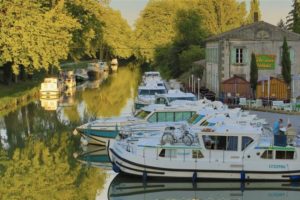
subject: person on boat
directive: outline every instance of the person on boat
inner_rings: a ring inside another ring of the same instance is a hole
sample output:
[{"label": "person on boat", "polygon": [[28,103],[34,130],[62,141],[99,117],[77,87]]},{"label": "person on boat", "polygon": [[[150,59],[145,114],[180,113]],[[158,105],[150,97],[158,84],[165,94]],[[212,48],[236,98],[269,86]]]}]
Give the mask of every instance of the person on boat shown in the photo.
[{"label": "person on boat", "polygon": [[279,135],[280,133],[280,128],[284,127],[282,126],[283,122],[283,119],[280,118],[279,120],[274,122],[273,127],[273,134],[275,135]]},{"label": "person on boat", "polygon": [[296,130],[292,125],[290,122],[287,126],[285,134],[286,134],[287,138],[287,142],[289,145],[293,145],[294,138],[295,138],[297,134],[296,135]]}]

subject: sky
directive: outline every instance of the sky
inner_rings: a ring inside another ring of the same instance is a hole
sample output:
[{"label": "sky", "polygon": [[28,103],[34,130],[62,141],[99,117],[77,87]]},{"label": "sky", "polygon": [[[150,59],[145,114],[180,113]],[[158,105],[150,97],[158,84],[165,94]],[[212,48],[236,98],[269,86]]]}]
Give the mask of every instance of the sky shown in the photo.
[{"label": "sky", "polygon": [[[279,21],[281,19],[285,19],[289,12],[292,8],[292,0],[260,0],[260,5],[262,12],[262,20],[269,23],[276,25]],[[127,19],[128,22],[133,28],[135,20],[138,18],[140,11],[142,11],[146,5],[148,1],[149,0],[111,0],[111,7],[117,10],[120,10],[124,18]],[[249,8],[250,1],[251,0],[245,0]],[[237,0],[240,1],[244,1],[242,0]]]}]

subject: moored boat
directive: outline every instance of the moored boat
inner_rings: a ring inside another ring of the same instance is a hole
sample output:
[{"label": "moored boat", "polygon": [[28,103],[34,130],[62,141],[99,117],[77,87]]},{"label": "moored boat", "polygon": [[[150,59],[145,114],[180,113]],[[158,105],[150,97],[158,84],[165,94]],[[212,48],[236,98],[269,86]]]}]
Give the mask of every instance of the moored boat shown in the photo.
[{"label": "moored boat", "polygon": [[116,72],[118,69],[118,62],[117,58],[113,58],[115,59],[112,59],[111,64],[111,68],[113,72]]},{"label": "moored boat", "polygon": [[[133,116],[113,118],[108,118],[96,120],[83,125],[78,127],[74,130],[74,134],[80,133],[89,143],[95,144],[106,145],[106,142],[110,139],[114,139],[125,126],[141,125],[145,125],[142,129],[148,129],[147,126],[149,123],[166,122],[181,122],[186,121],[192,117],[200,107],[205,105],[199,104],[198,107],[192,106],[186,106],[183,104],[180,106],[169,106],[154,104],[155,105],[150,105],[143,108]],[[159,126],[152,126],[153,129],[149,130],[155,130],[160,129]],[[141,128],[137,128],[140,130]]]},{"label": "moored boat", "polygon": [[103,71],[100,67],[100,66],[99,62],[95,62],[93,63],[89,63],[87,68],[87,72],[89,79],[90,80],[92,81],[100,79],[101,75]]},{"label": "moored boat", "polygon": [[56,77],[51,77],[53,78],[45,78],[43,83],[41,83],[41,86],[40,93],[43,98],[47,98],[51,96],[58,96],[62,90],[62,85]]},{"label": "moored boat", "polygon": [[[266,129],[260,127],[244,126],[235,125],[233,126],[224,126],[213,128],[203,128],[201,131],[185,130],[180,135],[167,132],[161,133],[161,137],[149,137],[138,139],[128,138],[124,140],[110,140],[108,143],[109,155],[113,165],[113,169],[118,172],[145,177],[176,178],[189,178],[194,181],[200,179],[204,180],[211,179],[236,180],[276,180],[289,181],[300,180],[300,143],[295,141],[293,146],[275,142],[273,134]],[[189,139],[187,138],[193,138],[192,142],[186,143]]]},{"label": "moored boat", "polygon": [[84,69],[76,69],[75,74],[74,74],[76,82],[83,82],[88,80],[89,78],[87,74],[87,71]]}]

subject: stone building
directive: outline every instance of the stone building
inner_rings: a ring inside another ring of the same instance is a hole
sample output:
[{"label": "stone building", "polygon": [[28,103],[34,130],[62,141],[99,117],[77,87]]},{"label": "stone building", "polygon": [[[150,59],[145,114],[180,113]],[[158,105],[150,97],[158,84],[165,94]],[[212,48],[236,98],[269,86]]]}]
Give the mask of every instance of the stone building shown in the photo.
[{"label": "stone building", "polygon": [[292,65],[291,70],[293,75],[292,90],[292,96],[296,97],[300,96],[300,34],[295,33],[284,30],[278,27],[262,21],[260,21],[252,24],[243,26],[239,28],[211,37],[206,40],[206,62],[205,73],[206,87],[215,92],[220,97],[226,97],[226,95],[221,89],[220,84],[224,81],[231,78],[236,75],[250,81],[250,71],[251,53],[255,54],[257,59],[259,80],[265,80],[271,78],[269,77],[281,78],[281,59],[283,40],[286,36],[290,51],[290,56]]}]

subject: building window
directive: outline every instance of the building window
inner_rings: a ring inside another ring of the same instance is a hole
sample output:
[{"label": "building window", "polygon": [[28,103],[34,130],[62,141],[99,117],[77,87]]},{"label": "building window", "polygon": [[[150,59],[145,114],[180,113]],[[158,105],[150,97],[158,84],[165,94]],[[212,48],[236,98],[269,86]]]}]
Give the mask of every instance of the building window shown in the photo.
[{"label": "building window", "polygon": [[232,48],[231,51],[231,64],[233,64],[242,65],[247,64],[248,60],[248,50],[245,48],[237,47],[239,48]]},{"label": "building window", "polygon": [[244,63],[243,60],[243,49],[239,48],[237,48],[236,51],[236,62],[237,64],[241,64]]}]

